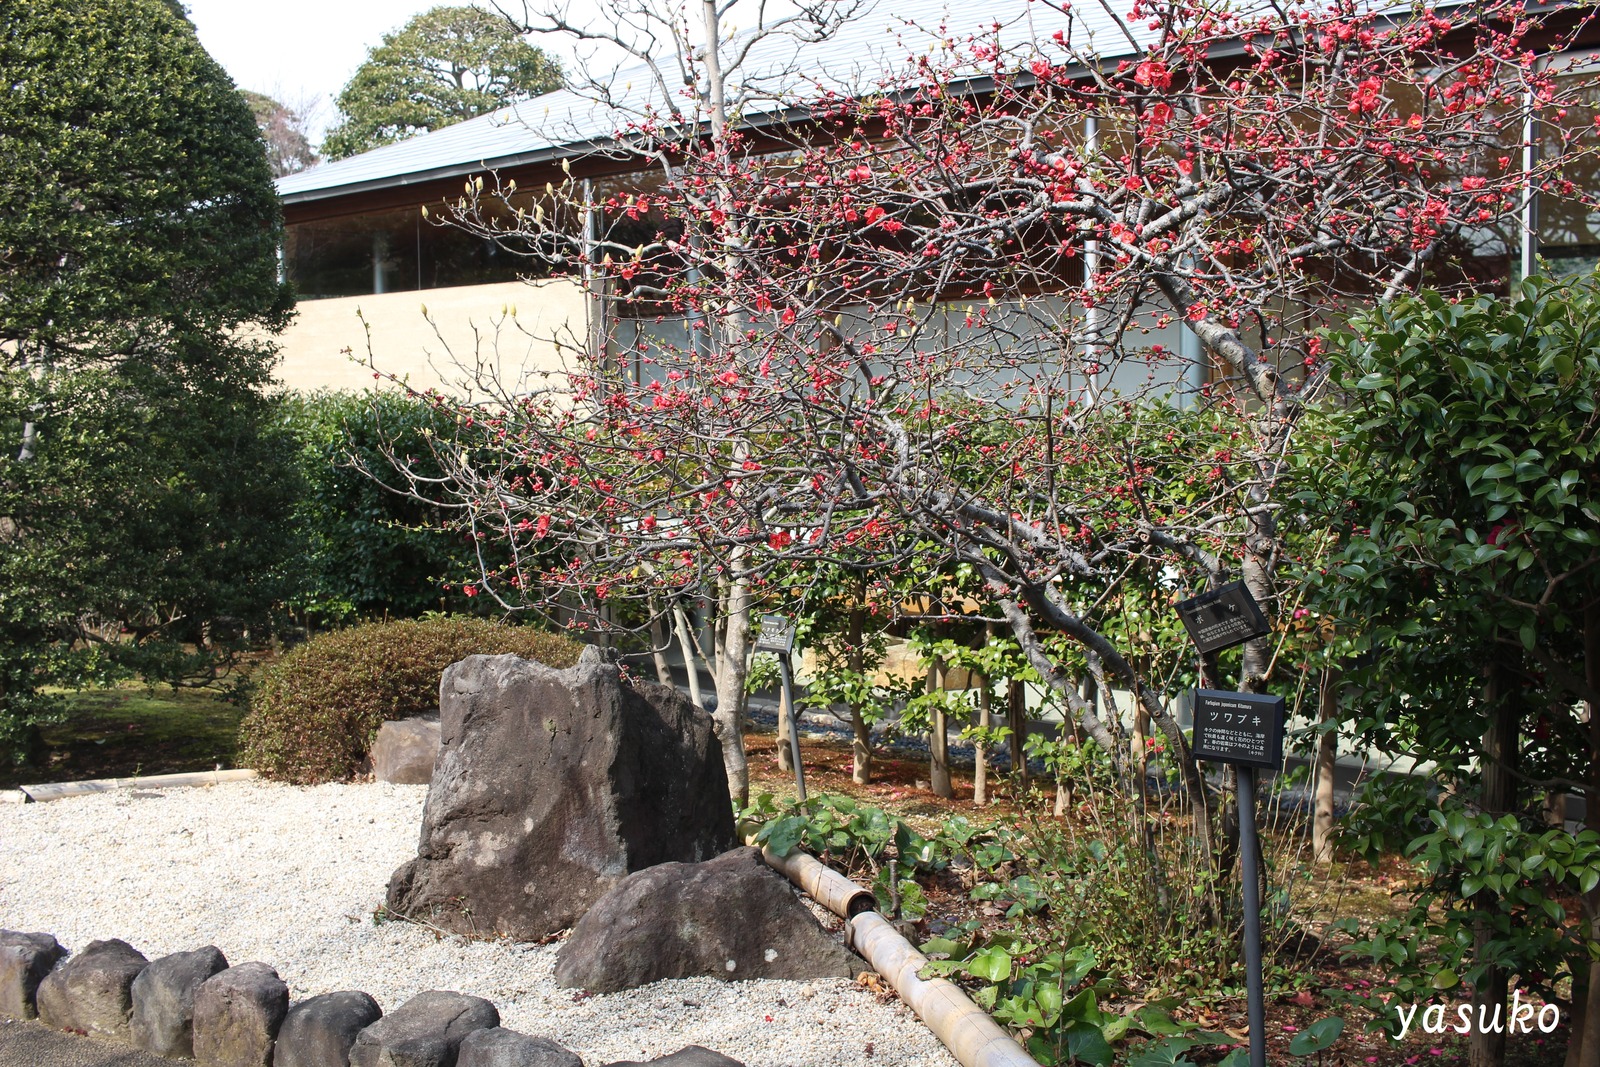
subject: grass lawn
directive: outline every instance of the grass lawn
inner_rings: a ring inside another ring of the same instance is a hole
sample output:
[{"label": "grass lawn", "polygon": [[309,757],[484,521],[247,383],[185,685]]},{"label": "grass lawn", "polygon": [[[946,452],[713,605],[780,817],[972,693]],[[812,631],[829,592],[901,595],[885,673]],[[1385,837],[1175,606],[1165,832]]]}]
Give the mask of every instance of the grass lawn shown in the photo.
[{"label": "grass lawn", "polygon": [[29,767],[0,766],[0,788],[14,788],[21,784],[126,777],[234,767],[238,729],[245,710],[215,691],[154,689],[136,683],[115,688],[90,690],[67,694],[68,715],[65,721],[43,728],[47,754],[42,764]]}]

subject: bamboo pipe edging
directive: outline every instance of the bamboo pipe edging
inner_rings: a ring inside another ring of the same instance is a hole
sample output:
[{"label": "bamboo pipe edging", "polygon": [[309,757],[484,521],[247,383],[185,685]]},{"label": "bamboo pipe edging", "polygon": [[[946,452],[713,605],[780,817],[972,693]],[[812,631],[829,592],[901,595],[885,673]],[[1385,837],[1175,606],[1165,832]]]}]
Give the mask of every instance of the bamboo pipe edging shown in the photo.
[{"label": "bamboo pipe edging", "polygon": [[848,921],[858,914],[876,910],[877,904],[873,894],[824,864],[808,853],[797,850],[786,856],[778,856],[770,848],[762,847],[762,857],[768,865],[786,876],[803,891],[836,915]]},{"label": "bamboo pipe edging", "polygon": [[[964,1067],[1039,1067],[1038,1063],[985,1012],[972,1002],[956,984],[944,978],[922,979],[917,974],[929,960],[877,912],[873,894],[801,850],[782,857],[763,846],[762,859],[822,905],[846,921],[851,944]],[[753,844],[753,833],[745,839]]]},{"label": "bamboo pipe edging", "polygon": [[876,912],[864,912],[849,920],[855,947],[891,985],[902,999],[965,1067],[1039,1067],[1035,1060],[952,982],[944,978],[922,979],[917,975],[928,960]]}]

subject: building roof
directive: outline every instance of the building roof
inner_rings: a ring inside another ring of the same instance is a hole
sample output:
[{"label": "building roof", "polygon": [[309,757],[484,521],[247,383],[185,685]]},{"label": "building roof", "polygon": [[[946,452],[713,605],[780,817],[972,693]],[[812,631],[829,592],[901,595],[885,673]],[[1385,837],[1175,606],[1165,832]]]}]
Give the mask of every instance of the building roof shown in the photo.
[{"label": "building roof", "polygon": [[[1112,14],[1112,6],[1087,4],[1068,15],[1039,0],[994,0],[980,5],[964,0],[869,0],[863,12],[828,40],[808,42],[772,34],[753,45],[738,75],[752,97],[768,101],[747,106],[746,119],[779,110],[781,97],[792,98],[801,77],[818,90],[857,91],[870,89],[873,77],[902,66],[910,55],[926,52],[936,40],[998,32],[1001,45],[1011,49],[1067,29],[1076,44],[1111,59],[1135,53],[1134,41],[1150,33],[1143,25],[1128,27]],[[640,64],[619,69],[610,81],[614,105],[609,106],[580,91],[562,89],[452,126],[278,179],[276,188],[287,205],[571,157],[613,141],[614,134],[656,98],[647,66]]]}]

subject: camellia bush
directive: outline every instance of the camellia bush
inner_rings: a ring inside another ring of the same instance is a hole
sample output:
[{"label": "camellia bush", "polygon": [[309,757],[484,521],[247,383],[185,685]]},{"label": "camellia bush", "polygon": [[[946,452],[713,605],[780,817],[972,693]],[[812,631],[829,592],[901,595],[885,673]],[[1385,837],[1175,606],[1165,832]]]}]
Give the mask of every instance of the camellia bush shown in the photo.
[{"label": "camellia bush", "polygon": [[[1428,871],[1427,888],[1405,923],[1430,935],[1438,957],[1423,959],[1368,942],[1380,959],[1388,952],[1418,986],[1472,984],[1479,1005],[1503,1004],[1509,979],[1569,998],[1571,1018],[1600,1018],[1600,786],[1600,434],[1600,273],[1568,280],[1532,279],[1506,300],[1425,292],[1377,307],[1330,340],[1327,356],[1337,395],[1307,420],[1308,443],[1292,483],[1307,524],[1329,532],[1331,552],[1304,573],[1311,603],[1343,635],[1337,645],[1350,662],[1342,678],[1362,712],[1350,730],[1376,747],[1432,760],[1474,809],[1446,806],[1404,846]],[[1589,828],[1577,838],[1545,829],[1545,799],[1555,793],[1585,798]],[[1562,899],[1582,898],[1583,916],[1569,915]],[[1571,1042],[1577,1050],[1600,1036],[1593,1028]]]}]

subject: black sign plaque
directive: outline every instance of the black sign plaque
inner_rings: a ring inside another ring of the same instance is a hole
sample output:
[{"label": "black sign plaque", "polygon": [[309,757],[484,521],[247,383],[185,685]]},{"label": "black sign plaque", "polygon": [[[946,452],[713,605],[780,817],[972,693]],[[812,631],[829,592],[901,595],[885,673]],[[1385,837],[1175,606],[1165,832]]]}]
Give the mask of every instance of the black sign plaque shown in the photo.
[{"label": "black sign plaque", "polygon": [[1285,714],[1285,698],[1277,696],[1201,689],[1196,691],[1192,754],[1197,759],[1275,770],[1281,765]]},{"label": "black sign plaque", "polygon": [[1207,654],[1234,646],[1270,632],[1265,617],[1243,582],[1239,580],[1174,605],[1199,652]]},{"label": "black sign plaque", "polygon": [[776,653],[782,655],[792,654],[795,640],[795,625],[793,620],[787,616],[769,614],[761,616],[759,629],[755,644],[755,651]]}]

